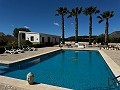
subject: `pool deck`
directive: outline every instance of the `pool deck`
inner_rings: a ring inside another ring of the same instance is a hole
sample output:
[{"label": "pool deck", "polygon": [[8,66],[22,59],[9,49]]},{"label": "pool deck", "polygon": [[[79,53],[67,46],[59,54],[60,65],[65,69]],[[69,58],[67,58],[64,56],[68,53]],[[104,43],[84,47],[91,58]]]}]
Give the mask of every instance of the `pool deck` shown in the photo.
[{"label": "pool deck", "polygon": [[[8,77],[2,76],[0,76],[0,90],[2,89],[3,90],[9,90],[7,89],[12,90],[71,90],[69,89],[68,89],[60,87],[50,85],[42,84],[43,83],[32,85],[30,85],[26,82],[28,81],[16,79]],[[26,51],[25,53],[17,54],[0,54],[0,63],[5,64],[9,64],[24,60],[28,58],[36,57],[37,56],[48,53],[56,51],[61,49],[62,48],[57,47],[47,47],[45,48],[39,48],[38,51]],[[116,76],[120,75],[120,50],[103,50],[105,49],[100,50],[100,49],[96,47],[92,48],[94,47],[91,47],[83,49],[77,48],[63,48],[62,49],[66,49],[81,50],[98,50],[101,54],[103,58],[104,58],[106,62],[109,66],[111,70],[112,70],[115,75]],[[118,80],[120,80],[119,78]]]}]

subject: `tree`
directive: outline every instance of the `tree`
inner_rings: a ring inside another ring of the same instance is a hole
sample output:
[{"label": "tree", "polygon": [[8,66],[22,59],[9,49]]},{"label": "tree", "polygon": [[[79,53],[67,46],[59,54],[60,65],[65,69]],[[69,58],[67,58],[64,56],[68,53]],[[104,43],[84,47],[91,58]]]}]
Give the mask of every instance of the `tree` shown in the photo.
[{"label": "tree", "polygon": [[6,35],[2,32],[0,32],[0,36],[4,36]]},{"label": "tree", "polygon": [[5,40],[1,38],[1,35],[0,37],[0,46],[2,46],[6,45],[7,42],[5,41],[3,41]]},{"label": "tree", "polygon": [[82,7],[79,8],[77,7],[75,8],[70,11],[69,12],[69,16],[66,18],[69,18],[75,16],[75,42],[78,43],[78,15],[81,14],[82,10]]},{"label": "tree", "polygon": [[97,38],[96,36],[96,39],[95,39],[97,43],[101,43],[103,46],[104,42],[104,39],[105,35],[104,34],[100,34]]},{"label": "tree", "polygon": [[112,17],[114,16],[114,11],[106,11],[104,12],[97,17],[98,19],[99,17],[99,23],[104,22],[102,21],[106,20],[105,33],[105,45],[108,45],[108,32],[109,24],[108,20]]},{"label": "tree", "polygon": [[[20,30],[21,31],[31,32],[29,29],[25,28],[15,28],[13,32],[14,37],[18,38],[18,34]],[[25,38],[25,36],[26,35],[22,34],[22,37]]]},{"label": "tree", "polygon": [[97,7],[90,6],[90,7],[84,9],[83,14],[87,16],[89,16],[89,22],[90,20],[89,25],[89,45],[91,45],[91,41],[92,33],[92,15],[95,14],[99,13],[101,11],[97,10]]},{"label": "tree", "polygon": [[25,46],[28,45],[32,45],[32,43],[28,40],[26,40],[22,39],[21,41],[21,45]]},{"label": "tree", "polygon": [[4,36],[0,36],[0,38],[4,40],[5,43],[6,41],[6,44],[10,43],[14,41],[18,42],[17,41],[17,40],[14,36],[10,35],[6,35]]},{"label": "tree", "polygon": [[64,17],[68,12],[67,8],[63,7],[59,7],[56,11],[56,14],[54,15],[59,16],[60,15],[62,19],[62,28],[61,26],[62,30],[62,44],[65,44],[64,37]]}]

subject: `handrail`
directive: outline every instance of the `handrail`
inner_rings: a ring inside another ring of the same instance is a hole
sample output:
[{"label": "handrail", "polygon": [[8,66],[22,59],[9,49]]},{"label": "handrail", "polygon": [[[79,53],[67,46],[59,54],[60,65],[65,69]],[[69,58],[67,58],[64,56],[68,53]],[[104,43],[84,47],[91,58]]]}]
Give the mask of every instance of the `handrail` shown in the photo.
[{"label": "handrail", "polygon": [[120,75],[116,77],[111,80],[114,80],[120,77]]},{"label": "handrail", "polygon": [[[108,82],[109,90],[113,84],[114,84],[115,82],[117,86],[120,84],[119,81],[117,83],[116,81],[120,76],[119,74],[119,76],[115,76],[117,77],[110,79],[112,78],[108,78]],[[110,84],[110,80],[114,81],[114,83],[113,81],[111,86]]]}]

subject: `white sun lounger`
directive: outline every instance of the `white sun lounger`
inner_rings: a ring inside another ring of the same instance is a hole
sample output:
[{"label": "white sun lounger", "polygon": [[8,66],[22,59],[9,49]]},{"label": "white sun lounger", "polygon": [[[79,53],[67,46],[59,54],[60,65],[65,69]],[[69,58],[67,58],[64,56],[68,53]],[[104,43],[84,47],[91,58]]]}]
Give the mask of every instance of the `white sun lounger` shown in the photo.
[{"label": "white sun lounger", "polygon": [[5,53],[15,54],[19,53],[15,50],[9,50],[5,48]]},{"label": "white sun lounger", "polygon": [[81,48],[85,48],[85,45],[82,44],[81,46],[79,43],[75,43],[75,47],[76,45],[77,47],[83,49]]}]

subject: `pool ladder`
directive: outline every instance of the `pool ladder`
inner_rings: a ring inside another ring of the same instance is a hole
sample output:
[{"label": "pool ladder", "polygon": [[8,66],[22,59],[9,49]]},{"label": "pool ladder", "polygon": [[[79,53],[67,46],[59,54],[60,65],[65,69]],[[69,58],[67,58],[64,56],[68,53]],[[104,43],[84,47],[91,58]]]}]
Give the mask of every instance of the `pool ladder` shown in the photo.
[{"label": "pool ladder", "polygon": [[[120,90],[120,81],[116,80],[119,78],[120,78],[120,75],[116,77],[111,79],[112,78],[108,78],[108,86],[109,90],[113,90],[113,88],[119,90]],[[112,81],[112,84],[109,82]],[[114,88],[113,85],[116,85]]]}]

